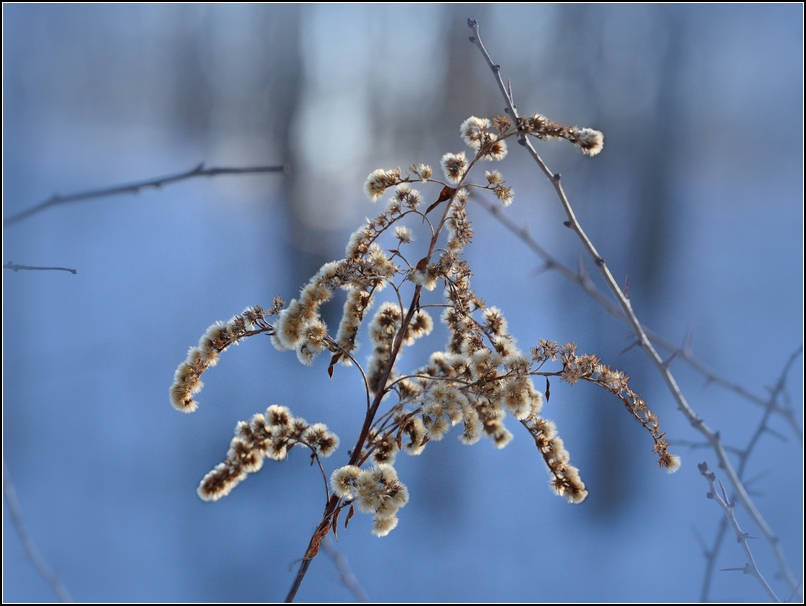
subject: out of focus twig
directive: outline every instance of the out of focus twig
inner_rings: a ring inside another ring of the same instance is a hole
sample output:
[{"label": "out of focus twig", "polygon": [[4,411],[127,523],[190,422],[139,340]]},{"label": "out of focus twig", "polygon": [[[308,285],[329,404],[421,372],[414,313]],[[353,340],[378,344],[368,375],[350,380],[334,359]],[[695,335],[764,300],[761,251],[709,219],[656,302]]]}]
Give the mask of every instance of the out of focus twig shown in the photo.
[{"label": "out of focus twig", "polygon": [[32,539],[25,528],[20,505],[3,458],[3,492],[13,526],[19,537],[28,557],[37,570],[54,591],[61,602],[72,602],[72,598],[63,583],[53,571],[41,555]]},{"label": "out of focus twig", "polygon": [[3,269],[12,270],[16,272],[22,270],[37,270],[60,271],[65,271],[76,275],[77,270],[71,268],[59,267],[54,267],[32,266],[23,265],[15,264],[11,262],[6,262],[8,263],[3,264]]},{"label": "out of focus twig", "polygon": [[339,572],[342,583],[349,589],[357,601],[362,602],[369,602],[370,600],[353,573],[345,556],[339,552],[333,544],[332,539],[328,536],[323,540],[322,545],[325,552],[334,562]]},{"label": "out of focus twig", "polygon": [[[768,421],[773,410],[780,407],[776,401],[783,392],[786,384],[788,374],[795,361],[802,355],[804,346],[800,346],[788,359],[775,386],[771,389],[766,409],[759,422],[758,426],[744,449],[732,449],[739,459],[737,470],[738,475],[744,482],[744,475],[749,458],[763,433],[774,433],[769,429]],[[710,549],[703,544],[703,549],[706,559],[706,571],[703,582],[700,599],[701,602],[708,602],[710,587],[716,565],[716,561],[724,539],[727,535],[729,519],[722,517],[713,545]],[[792,589],[794,595],[799,593],[800,583]],[[731,495],[731,503],[736,496]]]},{"label": "out of focus twig", "polygon": [[50,207],[66,203],[124,194],[136,194],[143,189],[151,187],[158,188],[164,185],[196,177],[210,177],[229,174],[248,174],[282,172],[286,173],[291,170],[287,165],[281,166],[265,166],[236,168],[228,167],[221,167],[205,168],[203,162],[189,171],[135,182],[127,184],[117,185],[66,195],[55,194],[50,198],[26,210],[3,220],[3,226],[7,227],[45,210]]},{"label": "out of focus twig", "polygon": [[734,513],[734,507],[735,503],[730,500],[721,482],[719,491],[717,491],[715,484],[716,475],[709,470],[707,463],[703,462],[698,465],[699,472],[706,478],[710,488],[707,497],[714,500],[721,508],[734,531],[738,542],[742,545],[747,561],[744,567],[724,569],[730,571],[740,571],[755,578],[774,602],[780,601],[757,567],[748,543],[749,535],[741,530]]}]

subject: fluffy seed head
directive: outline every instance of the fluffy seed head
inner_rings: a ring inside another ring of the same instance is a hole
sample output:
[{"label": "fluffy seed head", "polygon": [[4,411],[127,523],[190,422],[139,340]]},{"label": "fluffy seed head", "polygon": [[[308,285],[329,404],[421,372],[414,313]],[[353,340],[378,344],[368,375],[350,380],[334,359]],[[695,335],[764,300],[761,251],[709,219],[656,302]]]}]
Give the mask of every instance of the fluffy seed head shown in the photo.
[{"label": "fluffy seed head", "polygon": [[393,186],[399,182],[400,176],[400,168],[389,170],[378,169],[374,171],[368,176],[364,186],[365,192],[374,203],[384,193],[386,189]]},{"label": "fluffy seed head", "polygon": [[490,120],[471,116],[463,122],[460,128],[461,137],[466,144],[477,151],[489,136],[488,132],[490,125]]},{"label": "fluffy seed head", "polygon": [[576,139],[576,143],[580,148],[583,154],[593,157],[602,151],[604,143],[604,135],[600,131],[583,127],[582,129],[573,129],[572,132]]},{"label": "fluffy seed head", "polygon": [[453,185],[458,185],[468,167],[464,151],[457,154],[447,153],[442,157],[441,162],[442,169],[447,181]]}]

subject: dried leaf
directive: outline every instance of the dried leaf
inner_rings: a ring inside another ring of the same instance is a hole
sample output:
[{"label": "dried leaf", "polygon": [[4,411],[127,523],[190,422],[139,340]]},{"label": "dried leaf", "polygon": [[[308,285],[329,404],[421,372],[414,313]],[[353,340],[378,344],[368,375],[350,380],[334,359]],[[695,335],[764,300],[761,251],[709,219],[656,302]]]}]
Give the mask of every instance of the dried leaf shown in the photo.
[{"label": "dried leaf", "polygon": [[341,510],[339,507],[334,513],[332,517],[331,526],[334,535],[334,539],[338,541],[337,530],[337,526],[338,520]]},{"label": "dried leaf", "polygon": [[303,559],[309,560],[315,558],[318,553],[320,544],[330,531],[330,524],[322,524],[317,530],[312,539],[309,547]]},{"label": "dried leaf", "polygon": [[342,357],[342,352],[337,352],[332,357],[327,371],[330,379],[332,379],[334,369],[335,365]]}]

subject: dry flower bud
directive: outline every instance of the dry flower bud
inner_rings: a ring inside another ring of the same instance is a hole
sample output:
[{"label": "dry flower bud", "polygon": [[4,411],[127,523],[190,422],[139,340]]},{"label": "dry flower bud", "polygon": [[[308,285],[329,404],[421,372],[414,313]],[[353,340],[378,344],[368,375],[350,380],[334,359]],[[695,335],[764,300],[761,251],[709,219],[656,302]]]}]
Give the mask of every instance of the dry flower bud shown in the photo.
[{"label": "dry flower bud", "polygon": [[500,132],[506,131],[512,124],[510,120],[507,116],[503,115],[497,115],[492,119],[493,127]]},{"label": "dry flower bud", "polygon": [[215,501],[229,494],[234,487],[246,476],[246,471],[240,466],[234,467],[226,463],[221,463],[213,470],[206,475],[198,487],[197,492],[201,499],[207,501]]},{"label": "dry flower bud", "polygon": [[602,151],[604,143],[604,136],[600,131],[583,127],[582,129],[572,129],[571,131],[576,143],[584,154],[593,157]]},{"label": "dry flower bud", "polygon": [[496,197],[502,202],[503,206],[507,207],[512,203],[514,196],[513,192],[511,187],[501,185],[496,187],[495,187],[493,191]]},{"label": "dry flower bud", "polygon": [[331,488],[337,495],[343,498],[352,498],[356,479],[361,474],[361,470],[357,466],[349,465],[340,468],[334,471],[331,476]]},{"label": "dry flower bud", "polygon": [[416,209],[422,201],[420,191],[413,189],[406,183],[402,183],[397,186],[395,194],[392,200],[396,201],[401,205],[411,209]]},{"label": "dry flower bud", "polygon": [[481,150],[480,155],[482,159],[493,161],[501,161],[507,154],[507,148],[505,140],[497,140],[493,139],[485,143]]},{"label": "dry flower bud", "polygon": [[490,137],[488,132],[490,125],[490,120],[471,116],[463,122],[460,128],[461,137],[466,144],[477,151],[481,146]]},{"label": "dry flower bud", "polygon": [[474,444],[480,440],[482,436],[482,425],[477,412],[471,408],[470,414],[466,413],[464,421],[464,433],[458,438],[464,445],[470,445]]},{"label": "dry flower bud", "polygon": [[402,428],[402,434],[408,438],[408,442],[403,444],[403,449],[407,454],[414,455],[420,455],[425,447],[426,431],[421,417],[411,417]]},{"label": "dry flower bud", "polygon": [[405,243],[407,244],[413,242],[413,236],[411,231],[408,227],[402,226],[395,226],[395,234],[400,243]]},{"label": "dry flower bud", "polygon": [[503,177],[499,171],[485,171],[485,176],[489,184],[493,186],[503,184]]},{"label": "dry flower bud", "polygon": [[284,428],[290,428],[293,422],[293,418],[290,411],[287,407],[274,404],[268,407],[264,417],[269,426]]},{"label": "dry flower bud", "polygon": [[371,173],[368,177],[364,187],[366,193],[374,203],[384,193],[386,189],[399,183],[400,177],[400,168],[389,170],[377,169]]},{"label": "dry flower bud", "polygon": [[433,173],[432,168],[425,164],[417,164],[419,165],[414,165],[410,168],[411,172],[417,176],[423,181],[428,181],[431,177]]},{"label": "dry flower bud", "polygon": [[379,537],[387,536],[397,525],[399,520],[396,516],[384,517],[376,517],[374,519],[372,533]]},{"label": "dry flower bud", "polygon": [[447,181],[453,185],[458,185],[462,179],[468,166],[464,151],[457,154],[447,153],[442,157],[441,162],[442,169]]}]

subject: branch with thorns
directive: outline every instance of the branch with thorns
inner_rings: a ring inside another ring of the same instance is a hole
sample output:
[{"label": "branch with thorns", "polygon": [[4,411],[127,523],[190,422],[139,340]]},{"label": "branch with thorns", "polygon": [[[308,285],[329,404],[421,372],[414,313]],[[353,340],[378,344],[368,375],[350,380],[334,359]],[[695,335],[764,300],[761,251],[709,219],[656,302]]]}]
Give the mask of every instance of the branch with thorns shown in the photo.
[{"label": "branch with thorns", "polygon": [[708,483],[710,489],[706,496],[716,502],[723,511],[728,522],[733,529],[739,544],[741,545],[747,559],[745,566],[738,568],[721,569],[725,571],[741,571],[754,577],[774,602],[780,601],[759,570],[756,564],[747,540],[753,538],[747,533],[742,531],[735,516],[734,510],[735,502],[729,498],[720,480],[720,490],[715,489],[716,475],[709,470],[707,463],[698,463],[698,469]]},{"label": "branch with thorns", "polygon": [[[744,448],[733,448],[729,449],[739,458],[737,473],[740,478],[744,478],[747,464],[761,437],[766,433],[782,438],[779,434],[770,428],[769,421],[773,411],[778,407],[778,400],[784,391],[788,374],[794,363],[803,353],[802,346],[790,355],[777,381],[771,390],[765,410],[753,434]],[[708,595],[716,564],[716,560],[724,540],[727,535],[730,519],[723,516],[711,548],[705,547],[703,549],[706,559],[706,571],[701,592],[701,602],[709,601]],[[792,589],[793,595],[799,590],[800,584]],[[727,501],[732,503],[736,499],[734,494]],[[675,445],[681,445],[677,441]],[[695,447],[701,445],[696,443]],[[708,447],[707,443],[703,446]]]},{"label": "branch with thorns", "polygon": [[[800,586],[790,569],[778,537],[758,510],[737,473],[720,438],[719,433],[712,430],[688,403],[669,368],[669,364],[660,357],[636,315],[629,299],[614,278],[605,261],[587,235],[577,218],[561,184],[561,175],[551,171],[530,142],[528,135],[533,135],[540,139],[556,137],[561,130],[556,124],[541,116],[526,118],[520,116],[512,96],[511,87],[504,84],[500,74],[501,67],[494,63],[480,39],[478,22],[469,18],[467,23],[472,33],[469,39],[480,51],[494,75],[507,106],[506,111],[519,127],[518,143],[524,147],[553,186],[567,218],[564,225],[575,232],[596,265],[636,336],[637,342],[645,352],[662,377],[678,408],[694,428],[703,435],[717,456],[720,466],[724,471],[739,500],[769,544],[778,564],[780,573],[793,591]],[[565,127],[570,135],[565,137],[591,156],[599,141],[599,137],[576,127]]]}]

